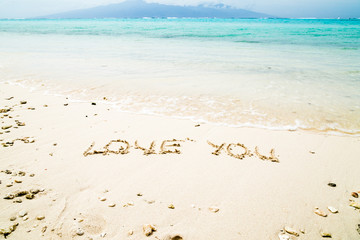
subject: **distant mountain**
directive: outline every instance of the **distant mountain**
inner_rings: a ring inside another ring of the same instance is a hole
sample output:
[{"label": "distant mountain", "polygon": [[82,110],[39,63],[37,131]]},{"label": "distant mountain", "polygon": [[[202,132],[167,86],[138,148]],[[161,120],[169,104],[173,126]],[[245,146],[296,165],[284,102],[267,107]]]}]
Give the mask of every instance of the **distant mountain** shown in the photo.
[{"label": "distant mountain", "polygon": [[165,18],[169,17],[186,18],[261,18],[272,17],[269,15],[235,8],[223,4],[191,6],[183,6],[167,5],[156,3],[148,3],[142,0],[127,0],[127,1],[120,3],[86,9],[77,10],[40,17],[41,18],[141,18],[145,17],[154,18]]}]

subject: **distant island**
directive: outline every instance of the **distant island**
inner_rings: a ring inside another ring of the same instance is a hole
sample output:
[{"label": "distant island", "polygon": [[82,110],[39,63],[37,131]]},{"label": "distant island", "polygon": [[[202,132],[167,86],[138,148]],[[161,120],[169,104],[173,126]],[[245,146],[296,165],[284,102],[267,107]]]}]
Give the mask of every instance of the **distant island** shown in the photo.
[{"label": "distant island", "polygon": [[180,18],[268,18],[272,16],[266,14],[249,11],[247,10],[234,8],[230,6],[222,4],[210,5],[186,6],[182,6],[168,5],[156,3],[148,3],[142,0],[128,0],[121,3],[85,9],[83,9],[66,12],[38,17],[41,18],[142,18],[146,17],[153,18],[167,18],[171,17]]}]

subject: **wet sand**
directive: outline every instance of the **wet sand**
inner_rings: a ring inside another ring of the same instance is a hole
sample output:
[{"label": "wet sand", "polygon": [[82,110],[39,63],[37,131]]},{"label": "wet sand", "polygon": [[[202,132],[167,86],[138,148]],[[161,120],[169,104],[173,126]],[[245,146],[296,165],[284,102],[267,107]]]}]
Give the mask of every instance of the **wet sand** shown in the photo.
[{"label": "wet sand", "polygon": [[71,102],[66,97],[46,96],[37,92],[31,92],[18,86],[0,83],[0,171],[0,223],[1,239],[6,235],[8,239],[219,239],[292,239],[322,239],[321,234],[330,233],[333,239],[359,239],[360,212],[357,208],[360,202],[355,193],[360,191],[359,157],[360,153],[360,137],[333,136],[302,131],[274,131],[251,128],[232,128],[161,117],[138,115],[122,113],[103,103],[83,102]]}]

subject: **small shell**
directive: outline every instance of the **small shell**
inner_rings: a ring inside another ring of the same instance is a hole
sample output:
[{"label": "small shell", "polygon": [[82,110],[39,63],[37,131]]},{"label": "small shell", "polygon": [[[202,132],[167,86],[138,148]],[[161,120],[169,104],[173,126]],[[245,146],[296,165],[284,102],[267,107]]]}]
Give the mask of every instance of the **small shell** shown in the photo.
[{"label": "small shell", "polygon": [[289,227],[285,227],[284,229],[286,232],[295,236],[299,236],[299,233],[294,229]]},{"label": "small shell", "polygon": [[316,214],[323,217],[327,217],[327,214],[318,209],[317,209],[313,212]]},{"label": "small shell", "polygon": [[358,193],[354,192],[351,193],[352,197],[357,198],[359,197]]},{"label": "small shell", "polygon": [[328,210],[332,213],[334,214],[339,212],[338,211],[335,207],[329,206],[328,205]]}]

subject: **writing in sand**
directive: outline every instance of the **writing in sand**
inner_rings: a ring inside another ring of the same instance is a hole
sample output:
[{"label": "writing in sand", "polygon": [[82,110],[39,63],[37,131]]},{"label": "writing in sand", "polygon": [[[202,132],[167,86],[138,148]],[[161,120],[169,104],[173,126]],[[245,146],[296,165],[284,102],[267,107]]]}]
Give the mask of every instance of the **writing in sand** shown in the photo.
[{"label": "writing in sand", "polygon": [[[253,154],[251,150],[243,144],[239,143],[222,143],[218,145],[208,141],[206,142],[213,148],[211,154],[218,155],[222,154],[226,154],[233,158],[242,159],[246,157],[250,157],[255,156],[262,160],[274,162],[279,162],[278,158],[275,154],[275,150],[271,149],[270,153],[268,156],[260,154],[258,147],[256,146]],[[134,143],[134,149],[137,149],[143,151],[144,155],[161,154],[181,154],[181,143],[188,141],[191,142],[195,142],[194,140],[187,138],[184,140],[179,140],[175,139],[169,140],[163,140],[157,152],[155,146],[156,146],[155,141],[151,142],[148,148],[139,145],[137,139]],[[129,142],[125,140],[118,139],[116,140],[111,140],[100,150],[93,150],[95,143],[94,141],[89,147],[83,154],[85,157],[91,155],[102,154],[100,155],[119,154],[129,154],[131,146]]]}]

